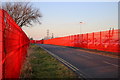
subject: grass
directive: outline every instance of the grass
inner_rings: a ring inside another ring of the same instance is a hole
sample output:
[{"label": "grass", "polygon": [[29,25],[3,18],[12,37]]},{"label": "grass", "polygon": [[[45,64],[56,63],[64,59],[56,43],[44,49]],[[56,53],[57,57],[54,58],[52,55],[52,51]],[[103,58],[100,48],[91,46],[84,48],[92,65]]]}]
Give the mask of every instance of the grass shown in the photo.
[{"label": "grass", "polygon": [[23,78],[77,78],[78,76],[72,71],[67,67],[53,57],[44,50],[37,45],[31,45],[29,50],[28,53],[25,64],[24,65],[22,68],[21,75],[20,77]]}]

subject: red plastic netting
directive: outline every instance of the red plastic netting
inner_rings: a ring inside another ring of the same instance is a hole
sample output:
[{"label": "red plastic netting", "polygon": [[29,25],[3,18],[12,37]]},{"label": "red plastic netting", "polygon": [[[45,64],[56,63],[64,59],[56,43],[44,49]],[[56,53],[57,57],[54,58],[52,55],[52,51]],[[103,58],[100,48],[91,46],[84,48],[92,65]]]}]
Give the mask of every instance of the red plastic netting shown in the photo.
[{"label": "red plastic netting", "polygon": [[1,65],[0,67],[2,67],[2,75],[1,77],[4,78],[19,78],[20,72],[21,67],[25,59],[28,47],[29,47],[29,41],[30,43],[29,39],[23,31],[15,22],[6,11],[2,10],[0,10],[0,53],[1,51],[2,55],[0,55],[1,58],[2,56],[2,61],[1,60],[0,62],[2,62],[2,66]]},{"label": "red plastic netting", "polygon": [[91,49],[95,49],[103,51],[114,52],[120,52],[120,41],[119,37],[120,33],[120,29],[116,29],[115,31],[114,29],[112,30],[97,32],[82,34],[74,35],[63,37],[49,39],[47,40],[43,40],[44,45],[45,44],[49,44],[58,45],[65,46],[78,47]]}]

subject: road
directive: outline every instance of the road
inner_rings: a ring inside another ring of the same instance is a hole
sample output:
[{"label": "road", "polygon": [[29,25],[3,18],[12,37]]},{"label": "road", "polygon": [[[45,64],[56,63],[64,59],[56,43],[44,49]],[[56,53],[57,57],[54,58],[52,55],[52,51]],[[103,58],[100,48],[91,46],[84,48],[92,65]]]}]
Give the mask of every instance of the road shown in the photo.
[{"label": "road", "polygon": [[82,76],[86,78],[118,78],[118,66],[119,68],[118,61],[120,59],[114,58],[109,57],[96,54],[91,53],[78,49],[69,48],[60,46],[51,45],[43,44],[39,44],[39,45],[52,55],[63,63],[77,73],[81,76]]}]

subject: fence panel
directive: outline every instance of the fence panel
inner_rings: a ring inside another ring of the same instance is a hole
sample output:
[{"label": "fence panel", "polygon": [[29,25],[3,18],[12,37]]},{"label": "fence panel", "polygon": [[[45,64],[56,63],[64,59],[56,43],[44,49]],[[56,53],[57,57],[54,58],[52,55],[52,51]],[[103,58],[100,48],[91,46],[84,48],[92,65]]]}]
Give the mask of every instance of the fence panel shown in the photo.
[{"label": "fence panel", "polygon": [[94,49],[98,49],[98,51],[101,46],[100,41],[101,41],[100,37],[101,39],[100,34],[102,32],[95,32],[94,35]]},{"label": "fence panel", "polygon": [[103,31],[90,33],[82,34],[74,35],[63,37],[56,38],[45,40],[44,39],[44,44],[48,44],[59,45],[65,46],[78,47],[91,49],[95,49],[103,51],[114,52],[120,52],[120,39],[119,41],[120,30],[118,29],[114,30],[113,28],[113,30]]},{"label": "fence panel", "polygon": [[88,36],[88,49],[95,49],[94,42],[94,33],[89,33]]},{"label": "fence panel", "polygon": [[22,30],[15,22],[6,11],[2,10],[0,10],[0,12],[4,15],[0,15],[0,36],[2,40],[0,40],[3,43],[0,43],[1,48],[4,48],[3,49],[3,51],[0,50],[2,53],[2,55],[1,54],[0,57],[2,56],[2,71],[3,69],[2,74],[2,78],[19,78],[21,67],[25,59],[28,47],[29,47],[29,42],[30,42],[28,37],[27,36]]}]

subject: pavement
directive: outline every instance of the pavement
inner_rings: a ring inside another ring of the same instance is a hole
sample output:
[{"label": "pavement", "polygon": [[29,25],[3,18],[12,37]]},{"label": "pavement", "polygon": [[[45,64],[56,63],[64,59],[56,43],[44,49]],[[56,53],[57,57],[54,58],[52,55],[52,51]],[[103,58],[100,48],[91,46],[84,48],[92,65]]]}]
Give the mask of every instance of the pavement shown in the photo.
[{"label": "pavement", "polygon": [[116,58],[108,57],[109,56],[104,56],[96,54],[94,54],[87,52],[83,51],[83,50],[71,48],[60,46],[53,45],[41,44],[37,44],[41,47],[54,57],[64,64],[79,75],[80,76],[82,76],[84,78],[118,78],[119,76],[119,71],[120,65],[119,67],[118,63],[120,60],[120,59]]}]

